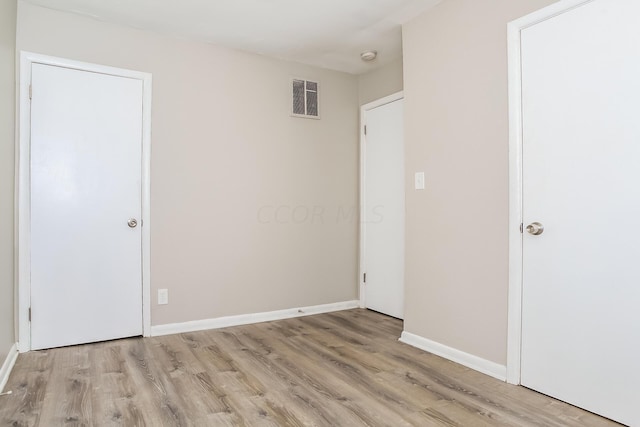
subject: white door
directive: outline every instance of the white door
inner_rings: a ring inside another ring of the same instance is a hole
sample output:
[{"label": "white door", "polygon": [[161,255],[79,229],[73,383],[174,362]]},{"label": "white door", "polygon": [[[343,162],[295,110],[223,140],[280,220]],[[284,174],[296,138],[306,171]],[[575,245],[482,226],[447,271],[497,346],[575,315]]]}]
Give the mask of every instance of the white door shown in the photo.
[{"label": "white door", "polygon": [[141,220],[142,80],[39,64],[32,64],[31,145],[31,337],[32,350],[105,340],[142,334],[142,277],[140,224],[127,224],[130,219]]},{"label": "white door", "polygon": [[523,304],[521,380],[523,385],[626,424],[640,427],[640,239],[637,232],[640,214],[640,3],[636,0],[596,0],[528,28],[522,31],[523,119],[523,199],[524,227],[537,221],[545,227],[541,235],[533,235],[525,229],[523,239]]},{"label": "white door", "polygon": [[365,190],[363,219],[364,223],[364,270],[366,274],[365,291],[365,304],[367,308],[398,318],[403,318],[404,300],[404,252],[405,197],[404,172],[403,103],[402,99],[365,111],[366,132],[365,145],[364,186]]}]

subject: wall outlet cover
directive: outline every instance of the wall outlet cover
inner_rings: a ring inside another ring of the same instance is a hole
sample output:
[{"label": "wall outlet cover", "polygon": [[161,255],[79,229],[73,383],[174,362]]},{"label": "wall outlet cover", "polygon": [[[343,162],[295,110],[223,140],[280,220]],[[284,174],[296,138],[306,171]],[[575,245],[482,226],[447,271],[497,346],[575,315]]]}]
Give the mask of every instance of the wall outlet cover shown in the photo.
[{"label": "wall outlet cover", "polygon": [[423,172],[419,172],[415,173],[415,189],[418,190],[424,190],[425,188],[425,173]]},{"label": "wall outlet cover", "polygon": [[168,304],[168,289],[160,289],[158,290],[158,294],[157,301],[158,305],[164,305]]}]

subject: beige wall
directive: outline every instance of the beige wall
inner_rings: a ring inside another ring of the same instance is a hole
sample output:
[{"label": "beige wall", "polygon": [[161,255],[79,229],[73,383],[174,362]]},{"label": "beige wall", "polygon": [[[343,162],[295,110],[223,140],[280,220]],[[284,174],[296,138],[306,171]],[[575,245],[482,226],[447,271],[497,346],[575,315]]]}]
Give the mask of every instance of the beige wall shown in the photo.
[{"label": "beige wall", "polygon": [[4,361],[10,348],[15,343],[14,324],[14,188],[14,148],[15,140],[14,136],[15,118],[15,40],[16,18],[16,0],[1,0],[0,5],[0,367]]},{"label": "beige wall", "polygon": [[358,76],[358,89],[360,106],[403,90],[403,62],[401,58],[380,68]]},{"label": "beige wall", "polygon": [[500,364],[506,364],[508,265],[508,112],[506,23],[550,4],[552,0],[447,0],[409,23],[403,28],[406,155],[407,184],[410,189],[414,171],[425,171],[427,187],[424,191],[407,190],[406,290],[405,330],[437,342]]},{"label": "beige wall", "polygon": [[[357,299],[357,223],[355,213],[357,190],[358,86],[355,76],[267,58],[200,43],[178,40],[157,34],[116,26],[19,2],[17,47],[23,50],[153,73],[152,161],[152,321],[153,325],[345,301]],[[321,81],[321,121],[289,117],[290,78],[294,76]],[[169,305],[157,306],[155,296],[159,288],[169,288]]]}]

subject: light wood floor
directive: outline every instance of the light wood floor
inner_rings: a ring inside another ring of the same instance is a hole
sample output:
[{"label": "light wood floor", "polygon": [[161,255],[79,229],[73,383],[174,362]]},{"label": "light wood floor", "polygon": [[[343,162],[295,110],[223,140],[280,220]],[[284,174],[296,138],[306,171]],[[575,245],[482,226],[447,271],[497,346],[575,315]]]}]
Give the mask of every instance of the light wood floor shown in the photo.
[{"label": "light wood floor", "polygon": [[5,426],[391,426],[618,426],[612,422],[521,387],[512,386],[398,342],[402,322],[364,309],[341,312],[225,329],[145,339],[135,338],[24,354],[20,355],[5,390],[12,390],[13,394],[0,397],[0,425]]}]

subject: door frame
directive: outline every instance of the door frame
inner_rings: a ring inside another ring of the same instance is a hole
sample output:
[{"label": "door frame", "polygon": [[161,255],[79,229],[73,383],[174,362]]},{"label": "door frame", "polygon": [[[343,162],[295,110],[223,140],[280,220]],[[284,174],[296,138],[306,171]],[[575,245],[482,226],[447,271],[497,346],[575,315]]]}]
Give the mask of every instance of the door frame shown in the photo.
[{"label": "door frame", "polygon": [[509,265],[508,311],[507,365],[507,383],[521,385],[522,306],[523,282],[523,233],[521,228],[523,224],[523,127],[522,104],[521,31],[525,29],[596,0],[560,0],[560,1],[509,23],[508,27],[508,73],[509,95]]},{"label": "door frame", "polygon": [[360,223],[359,232],[359,263],[358,274],[359,296],[359,302],[360,308],[366,308],[366,293],[364,277],[366,262],[366,253],[365,249],[366,237],[365,211],[366,193],[366,133],[365,129],[366,123],[366,113],[371,110],[399,100],[404,99],[404,92],[400,91],[393,94],[365,104],[360,107],[360,182],[359,205],[360,209],[359,219]]},{"label": "door frame", "polygon": [[150,336],[151,328],[150,235],[151,226],[150,215],[150,167],[152,75],[148,73],[82,62],[29,52],[20,51],[17,106],[18,110],[18,130],[16,139],[15,165],[16,169],[16,190],[15,243],[17,250],[17,267],[16,271],[17,289],[16,298],[18,333],[18,348],[21,353],[31,350],[31,323],[29,317],[30,301],[31,297],[30,258],[31,247],[30,210],[31,189],[30,184],[30,148],[31,138],[30,134],[31,120],[30,89],[32,64],[41,64],[141,80],[143,85],[142,168],[141,184],[142,188],[141,246],[142,250],[142,323],[144,336]]}]

